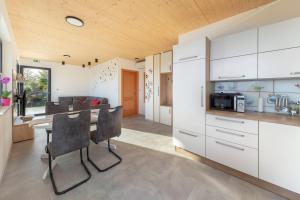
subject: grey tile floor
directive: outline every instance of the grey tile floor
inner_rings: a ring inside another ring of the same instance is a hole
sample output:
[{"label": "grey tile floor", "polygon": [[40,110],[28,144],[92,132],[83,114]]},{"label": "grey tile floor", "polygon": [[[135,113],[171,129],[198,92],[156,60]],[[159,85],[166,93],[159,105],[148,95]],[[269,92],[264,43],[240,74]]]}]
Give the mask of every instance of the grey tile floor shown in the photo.
[{"label": "grey tile floor", "polygon": [[[87,165],[92,173],[92,178],[87,183],[76,189],[62,196],[56,196],[53,191],[49,177],[43,182],[42,175],[47,166],[47,162],[41,160],[40,156],[44,149],[46,138],[43,129],[36,130],[35,139],[31,141],[22,142],[13,145],[6,171],[2,182],[0,186],[0,199],[3,200],[52,200],[56,199],[73,200],[98,200],[102,199],[109,200],[145,200],[149,199],[158,200],[242,200],[278,200],[283,198],[245,182],[239,179],[228,175],[202,164],[177,155],[172,147],[171,128],[147,121],[140,117],[129,118],[124,120],[122,133],[121,137],[113,141],[117,146],[117,153],[123,157],[123,162],[116,167],[104,173],[98,173],[88,162]],[[85,173],[80,164],[79,159],[79,152],[75,152],[58,158],[58,165],[54,170],[54,174],[58,187],[62,188],[81,179],[85,178]],[[92,159],[100,166],[104,166],[114,161],[114,158],[107,153],[107,149],[101,145],[97,145],[91,144],[90,150]]]}]

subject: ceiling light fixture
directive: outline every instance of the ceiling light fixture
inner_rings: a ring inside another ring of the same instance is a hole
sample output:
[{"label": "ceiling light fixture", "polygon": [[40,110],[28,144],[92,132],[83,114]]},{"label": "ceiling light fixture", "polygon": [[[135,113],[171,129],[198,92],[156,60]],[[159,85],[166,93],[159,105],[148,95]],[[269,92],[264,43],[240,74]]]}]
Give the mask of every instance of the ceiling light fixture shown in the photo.
[{"label": "ceiling light fixture", "polygon": [[65,65],[65,61],[62,61],[62,65]]},{"label": "ceiling light fixture", "polygon": [[82,67],[85,68],[85,64],[83,64]]},{"label": "ceiling light fixture", "polygon": [[95,59],[95,63],[98,63],[98,59],[96,57]]},{"label": "ceiling light fixture", "polygon": [[91,62],[88,62],[88,65],[91,66]]},{"label": "ceiling light fixture", "polygon": [[67,54],[64,54],[63,57],[70,58],[71,56]]},{"label": "ceiling light fixture", "polygon": [[80,27],[84,26],[84,24],[83,20],[80,19],[76,17],[72,16],[66,16],[65,18],[66,22],[70,24],[71,25],[78,27]]}]

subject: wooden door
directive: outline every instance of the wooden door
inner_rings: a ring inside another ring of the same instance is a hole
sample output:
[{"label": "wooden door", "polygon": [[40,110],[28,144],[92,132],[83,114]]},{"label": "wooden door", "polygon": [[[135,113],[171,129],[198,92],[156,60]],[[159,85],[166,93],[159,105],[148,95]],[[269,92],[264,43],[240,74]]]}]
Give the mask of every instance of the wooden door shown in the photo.
[{"label": "wooden door", "polygon": [[122,99],[123,111],[123,115],[124,117],[138,114],[138,72],[136,71],[126,70],[122,70]]}]

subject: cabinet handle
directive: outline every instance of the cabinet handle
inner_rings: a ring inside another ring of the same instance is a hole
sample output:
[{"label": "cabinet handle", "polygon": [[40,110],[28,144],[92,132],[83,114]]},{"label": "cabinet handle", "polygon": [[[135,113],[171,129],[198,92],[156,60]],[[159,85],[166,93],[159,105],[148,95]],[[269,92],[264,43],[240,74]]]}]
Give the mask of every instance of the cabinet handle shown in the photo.
[{"label": "cabinet handle", "polygon": [[182,131],[179,131],[179,133],[187,135],[194,137],[198,137],[199,136],[195,135]]},{"label": "cabinet handle", "polygon": [[188,60],[199,57],[197,56],[192,56],[188,57],[180,58],[179,61],[183,61]]},{"label": "cabinet handle", "polygon": [[160,96],[160,87],[158,85],[158,96]]},{"label": "cabinet handle", "polygon": [[246,122],[242,121],[236,120],[227,119],[216,117],[215,119],[217,120],[231,122],[235,123],[239,123],[243,124]]},{"label": "cabinet handle", "polygon": [[201,86],[201,107],[205,106],[204,105],[203,101],[204,99],[203,98],[204,94],[203,93],[204,88],[205,87]]},{"label": "cabinet handle", "polygon": [[299,75],[300,73],[300,72],[291,72],[290,75]]},{"label": "cabinet handle", "polygon": [[242,151],[246,150],[242,148],[241,148],[231,145],[227,144],[217,141],[215,142],[220,145],[221,145],[234,149]]},{"label": "cabinet handle", "polygon": [[218,129],[215,130],[218,132],[227,134],[241,137],[245,137],[245,135],[241,134],[233,133],[231,132]]},{"label": "cabinet handle", "polygon": [[219,76],[218,79],[234,79],[245,78],[246,76],[247,75],[243,75],[241,76]]}]

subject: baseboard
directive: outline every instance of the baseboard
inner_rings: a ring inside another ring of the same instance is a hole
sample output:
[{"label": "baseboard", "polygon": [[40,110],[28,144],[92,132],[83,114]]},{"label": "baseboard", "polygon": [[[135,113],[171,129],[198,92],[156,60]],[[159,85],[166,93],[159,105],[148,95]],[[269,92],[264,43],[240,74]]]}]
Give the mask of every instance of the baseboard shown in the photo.
[{"label": "baseboard", "polygon": [[175,147],[175,151],[191,159],[202,163],[219,170],[224,172],[225,173],[236,177],[247,182],[274,193],[288,199],[293,200],[299,200],[300,198],[300,194],[294,192],[278,186],[249,175],[231,168],[229,167],[203,157],[190,152],[178,147]]}]

